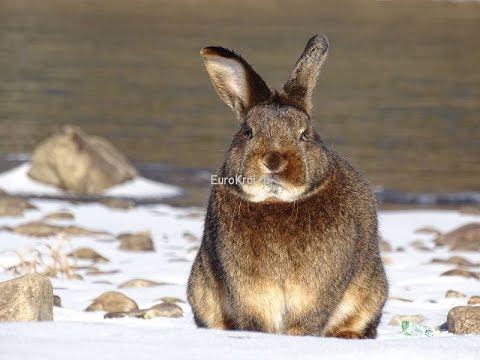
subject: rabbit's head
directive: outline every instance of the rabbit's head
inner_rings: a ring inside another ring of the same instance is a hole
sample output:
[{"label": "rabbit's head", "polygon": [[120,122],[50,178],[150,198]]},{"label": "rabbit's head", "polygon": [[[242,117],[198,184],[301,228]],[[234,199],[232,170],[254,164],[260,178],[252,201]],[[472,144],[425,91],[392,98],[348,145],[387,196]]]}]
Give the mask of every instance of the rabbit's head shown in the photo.
[{"label": "rabbit's head", "polygon": [[235,135],[221,172],[221,178],[228,178],[224,182],[242,197],[253,202],[292,202],[308,196],[318,188],[327,176],[329,168],[329,162],[326,150],[318,134],[314,131],[310,117],[312,92],[321,68],[327,56],[328,41],[325,35],[316,35],[309,40],[289,79],[281,90],[271,90],[262,79],[244,59],[233,52],[221,47],[206,47],[201,52],[209,75],[214,86],[222,100],[233,109],[241,123],[240,129]]}]

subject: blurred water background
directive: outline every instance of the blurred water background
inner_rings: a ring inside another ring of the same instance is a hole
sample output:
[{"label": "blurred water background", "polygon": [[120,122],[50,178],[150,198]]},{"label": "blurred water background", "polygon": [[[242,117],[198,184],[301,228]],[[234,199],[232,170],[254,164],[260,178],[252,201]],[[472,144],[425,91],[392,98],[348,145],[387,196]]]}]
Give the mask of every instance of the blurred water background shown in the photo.
[{"label": "blurred water background", "polygon": [[326,142],[349,158],[366,173],[372,183],[390,189],[412,192],[451,192],[480,191],[480,2],[341,0],[254,1],[180,0],[97,0],[0,0],[0,170],[5,170],[28,158],[35,145],[63,124],[77,124],[89,133],[107,137],[131,159],[147,177],[178,184],[189,189],[191,203],[202,204],[206,198],[210,173],[221,164],[225,152],[238,125],[233,115],[217,97],[204,70],[199,50],[206,45],[222,45],[236,50],[245,56],[272,87],[281,87],[309,37],[318,32],[327,33],[331,43],[330,55],[315,92],[314,120],[316,128]]}]

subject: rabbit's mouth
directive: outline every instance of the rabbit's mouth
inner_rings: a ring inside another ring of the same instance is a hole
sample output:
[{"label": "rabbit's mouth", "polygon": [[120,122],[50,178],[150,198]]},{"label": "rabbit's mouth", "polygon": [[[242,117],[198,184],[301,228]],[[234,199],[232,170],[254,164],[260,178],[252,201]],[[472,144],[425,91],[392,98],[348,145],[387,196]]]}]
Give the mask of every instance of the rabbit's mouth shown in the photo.
[{"label": "rabbit's mouth", "polygon": [[251,202],[269,202],[273,201],[290,202],[296,201],[305,191],[305,186],[293,186],[284,181],[275,174],[267,174],[262,176],[253,183],[242,184],[241,188],[248,197]]}]

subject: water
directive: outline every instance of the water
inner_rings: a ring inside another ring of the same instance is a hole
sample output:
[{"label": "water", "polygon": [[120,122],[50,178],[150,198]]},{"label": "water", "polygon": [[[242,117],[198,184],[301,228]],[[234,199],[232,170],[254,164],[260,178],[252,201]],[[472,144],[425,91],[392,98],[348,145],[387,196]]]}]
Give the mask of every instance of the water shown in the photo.
[{"label": "water", "polygon": [[362,168],[372,182],[390,189],[413,192],[457,192],[480,191],[480,3],[433,1],[274,1],[270,0],[233,2],[208,0],[150,1],[105,0],[101,2],[56,0],[0,0],[0,140],[1,168],[11,167],[12,154],[28,154],[36,144],[62,124],[79,124],[85,131],[109,138],[150,176],[193,186],[201,183],[198,198],[204,199],[209,176],[189,176],[188,169],[212,171],[219,166],[232,136],[238,125],[233,115],[219,99],[210,84],[199,54],[203,46],[219,44],[240,51],[273,88],[282,86],[308,38],[316,32],[326,32],[331,42],[330,55],[315,92],[314,122],[325,141]]}]

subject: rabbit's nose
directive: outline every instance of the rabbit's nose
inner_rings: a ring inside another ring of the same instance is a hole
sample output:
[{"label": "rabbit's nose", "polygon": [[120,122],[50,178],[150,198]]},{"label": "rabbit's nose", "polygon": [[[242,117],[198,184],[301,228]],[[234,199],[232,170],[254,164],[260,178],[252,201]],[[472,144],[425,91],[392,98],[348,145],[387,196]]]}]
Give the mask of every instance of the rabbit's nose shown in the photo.
[{"label": "rabbit's nose", "polygon": [[262,159],[262,163],[269,172],[275,173],[279,173],[285,170],[287,166],[287,162],[286,160],[280,153],[276,152],[270,152]]}]

